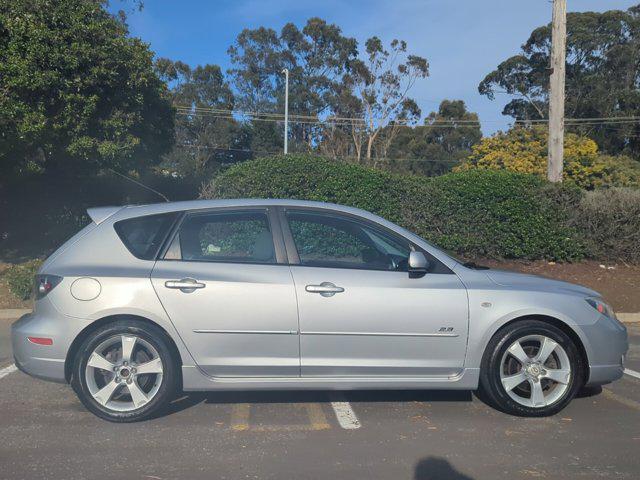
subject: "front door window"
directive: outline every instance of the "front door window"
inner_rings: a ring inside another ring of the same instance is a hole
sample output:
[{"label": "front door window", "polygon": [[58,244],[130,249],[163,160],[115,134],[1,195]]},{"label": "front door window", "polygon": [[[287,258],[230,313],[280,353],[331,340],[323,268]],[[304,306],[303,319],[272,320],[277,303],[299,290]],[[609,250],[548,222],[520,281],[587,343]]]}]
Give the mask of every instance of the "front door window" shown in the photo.
[{"label": "front door window", "polygon": [[300,265],[335,268],[348,268],[374,270],[406,271],[411,247],[407,241],[360,222],[350,220],[344,217],[326,213],[307,211],[287,211],[287,220],[300,260]]}]

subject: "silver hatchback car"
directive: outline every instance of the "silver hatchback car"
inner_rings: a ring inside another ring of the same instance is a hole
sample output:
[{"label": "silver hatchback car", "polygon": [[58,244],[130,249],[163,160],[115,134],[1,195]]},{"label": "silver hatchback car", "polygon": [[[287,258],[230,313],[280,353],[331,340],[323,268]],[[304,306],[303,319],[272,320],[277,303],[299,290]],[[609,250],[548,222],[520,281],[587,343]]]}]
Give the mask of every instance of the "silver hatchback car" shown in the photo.
[{"label": "silver hatchback car", "polygon": [[89,209],[92,222],[48,258],[36,278],[35,310],[12,325],[12,342],[16,365],[28,374],[49,380],[70,382],[83,404],[93,413],[110,421],[127,422],[154,416],[178,391],[282,389],[480,389],[489,403],[511,414],[534,416],[552,415],[566,406],[582,386],[605,384],[621,377],[628,344],[626,329],[598,293],[580,286],[534,276],[490,270],[457,261],[409,231],[363,210],[325,203],[285,200],[214,200]]}]

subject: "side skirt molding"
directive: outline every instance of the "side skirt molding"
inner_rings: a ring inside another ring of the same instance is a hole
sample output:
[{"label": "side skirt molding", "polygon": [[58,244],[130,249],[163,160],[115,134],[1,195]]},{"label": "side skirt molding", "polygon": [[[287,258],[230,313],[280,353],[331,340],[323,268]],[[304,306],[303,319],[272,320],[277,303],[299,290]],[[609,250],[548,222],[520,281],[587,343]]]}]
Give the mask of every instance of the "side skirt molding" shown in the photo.
[{"label": "side skirt molding", "polygon": [[451,377],[319,377],[268,378],[264,377],[228,378],[216,378],[205,375],[199,368],[192,366],[182,366],[183,387],[184,391],[241,390],[330,390],[385,389],[398,390],[409,389],[474,390],[478,389],[480,372],[479,368],[466,368],[458,375]]}]

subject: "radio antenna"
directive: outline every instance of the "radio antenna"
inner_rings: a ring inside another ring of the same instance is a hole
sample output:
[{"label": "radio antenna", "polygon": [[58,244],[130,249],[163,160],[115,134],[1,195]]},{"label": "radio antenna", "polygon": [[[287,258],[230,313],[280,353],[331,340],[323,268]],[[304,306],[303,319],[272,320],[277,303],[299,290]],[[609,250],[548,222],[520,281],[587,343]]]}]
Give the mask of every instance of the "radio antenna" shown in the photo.
[{"label": "radio antenna", "polygon": [[171,201],[165,196],[165,195],[158,191],[138,181],[112,169],[113,168],[106,168],[113,173],[142,187],[156,194],[161,197],[164,201],[169,202]]}]

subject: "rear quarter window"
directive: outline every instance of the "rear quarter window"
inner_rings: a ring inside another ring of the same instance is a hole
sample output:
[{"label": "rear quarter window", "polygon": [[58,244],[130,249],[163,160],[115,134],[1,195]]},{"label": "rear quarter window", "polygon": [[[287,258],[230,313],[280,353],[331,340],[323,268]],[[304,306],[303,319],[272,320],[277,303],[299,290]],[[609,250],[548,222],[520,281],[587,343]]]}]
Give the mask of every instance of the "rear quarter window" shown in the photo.
[{"label": "rear quarter window", "polygon": [[178,215],[177,211],[172,213],[152,215],[133,218],[116,222],[114,226],[116,232],[126,247],[135,257],[145,260],[153,260],[156,256]]}]

